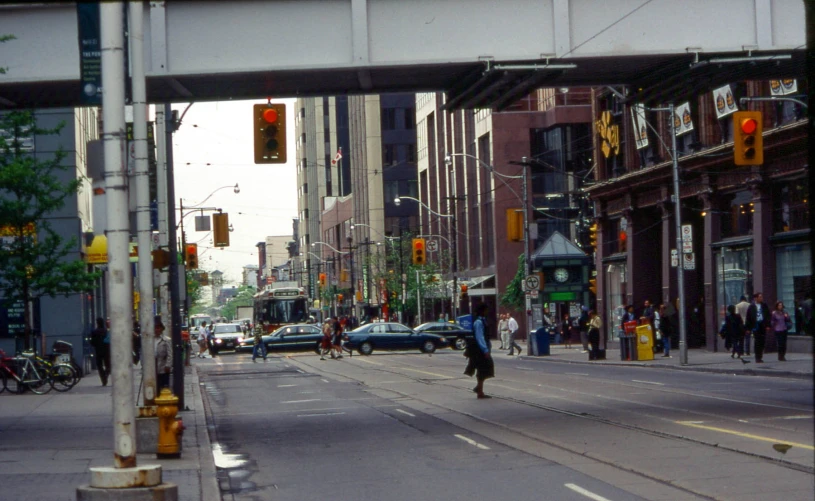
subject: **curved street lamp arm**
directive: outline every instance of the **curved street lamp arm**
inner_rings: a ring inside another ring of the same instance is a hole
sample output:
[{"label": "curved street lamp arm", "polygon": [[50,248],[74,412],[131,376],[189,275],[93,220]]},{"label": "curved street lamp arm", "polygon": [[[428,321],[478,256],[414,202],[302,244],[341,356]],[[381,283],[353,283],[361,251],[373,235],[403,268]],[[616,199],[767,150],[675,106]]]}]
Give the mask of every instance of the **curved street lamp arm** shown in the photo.
[{"label": "curved street lamp arm", "polygon": [[419,238],[440,238],[447,242],[448,246],[452,245],[451,244],[450,240],[445,237],[441,235],[435,234],[421,234],[416,236]]},{"label": "curved street lamp arm", "polygon": [[233,186],[229,185],[220,187],[216,189],[212,192],[202,201],[193,205],[190,205],[184,208],[196,208],[204,204],[208,200],[217,192],[223,189],[229,188],[233,188],[234,193],[240,193],[240,189],[238,183]]},{"label": "curved street lamp arm", "polygon": [[396,196],[395,202],[398,206],[399,202],[398,201],[402,199],[406,199],[415,201],[418,203],[431,213],[437,216],[451,218],[456,216],[452,214],[442,214],[431,209],[428,205],[424,203],[420,200],[416,198],[408,196]]},{"label": "curved street lamp arm", "polygon": [[333,246],[324,242],[314,242],[310,244],[312,245],[310,246],[314,246],[318,244],[328,247],[334,251],[334,252],[345,255],[351,253],[347,251],[342,251],[333,247]]}]

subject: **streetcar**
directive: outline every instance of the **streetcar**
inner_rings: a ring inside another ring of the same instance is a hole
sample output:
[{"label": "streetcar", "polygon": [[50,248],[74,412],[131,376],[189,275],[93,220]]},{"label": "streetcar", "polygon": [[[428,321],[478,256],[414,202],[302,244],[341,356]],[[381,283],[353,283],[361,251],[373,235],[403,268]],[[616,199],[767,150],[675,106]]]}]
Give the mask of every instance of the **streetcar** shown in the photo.
[{"label": "streetcar", "polygon": [[254,311],[253,319],[255,326],[261,327],[264,333],[270,333],[285,325],[306,323],[309,317],[309,308],[308,299],[305,293],[305,289],[301,287],[281,287],[277,288],[268,288],[258,293],[253,297]]}]

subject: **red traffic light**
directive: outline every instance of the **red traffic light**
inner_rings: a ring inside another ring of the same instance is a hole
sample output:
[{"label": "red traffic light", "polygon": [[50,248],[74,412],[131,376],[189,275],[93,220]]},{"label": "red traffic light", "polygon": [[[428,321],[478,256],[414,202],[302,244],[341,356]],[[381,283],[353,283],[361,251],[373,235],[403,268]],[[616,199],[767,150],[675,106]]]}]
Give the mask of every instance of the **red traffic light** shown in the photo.
[{"label": "red traffic light", "polygon": [[415,250],[424,250],[425,245],[424,240],[419,239],[415,239],[413,245]]},{"label": "red traffic light", "polygon": [[277,122],[279,116],[277,110],[272,108],[270,108],[263,111],[262,117],[266,122],[271,124]]},{"label": "red traffic light", "polygon": [[757,121],[753,118],[745,118],[740,121],[740,127],[742,132],[746,134],[752,134],[756,132],[758,125]]}]

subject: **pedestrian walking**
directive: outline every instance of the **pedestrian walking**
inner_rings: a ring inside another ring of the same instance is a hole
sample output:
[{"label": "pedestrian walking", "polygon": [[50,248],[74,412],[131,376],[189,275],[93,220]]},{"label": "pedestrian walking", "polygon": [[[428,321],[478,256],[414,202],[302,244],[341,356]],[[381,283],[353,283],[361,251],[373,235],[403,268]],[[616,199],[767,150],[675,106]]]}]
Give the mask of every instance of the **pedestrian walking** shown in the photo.
[{"label": "pedestrian walking", "polygon": [[570,318],[568,314],[564,314],[563,319],[561,323],[561,332],[563,339],[564,347],[570,350],[571,346],[571,325]]},{"label": "pedestrian walking", "polygon": [[156,316],[154,321],[156,373],[156,383],[159,390],[166,387],[170,388],[170,378],[172,370],[172,348],[169,337],[163,335],[165,327],[160,316]]},{"label": "pedestrian walking", "polygon": [[515,350],[517,349],[518,355],[522,355],[522,349],[520,345],[515,341],[517,333],[519,329],[519,325],[518,323],[511,314],[507,313],[506,315],[507,319],[508,331],[508,342],[509,351],[508,355],[513,356]]},{"label": "pedestrian walking", "polygon": [[208,348],[208,334],[205,320],[197,329],[197,340],[199,350],[197,356],[199,358],[205,358],[206,353]]},{"label": "pedestrian walking", "polygon": [[347,320],[345,316],[342,316],[338,319],[335,318],[333,323],[332,346],[332,358],[338,359],[343,358],[342,339],[344,330]]},{"label": "pedestrian walking", "polygon": [[95,349],[97,369],[103,386],[107,385],[110,372],[110,363],[109,324],[106,324],[105,319],[100,317],[96,319],[96,327],[91,333],[90,345]]},{"label": "pedestrian walking", "polygon": [[744,323],[741,317],[738,313],[735,305],[728,305],[727,312],[722,329],[726,338],[730,340],[731,346],[731,358],[741,358],[744,353],[744,331],[745,333]]},{"label": "pedestrian walking", "polygon": [[581,343],[583,348],[582,353],[587,353],[589,349],[588,338],[589,322],[588,307],[582,305],[581,310],[581,314],[578,320],[578,328],[580,336]]},{"label": "pedestrian walking", "polygon": [[475,309],[476,318],[473,323],[474,337],[474,341],[469,343],[464,355],[468,358],[468,364],[464,372],[468,376],[476,376],[477,384],[473,391],[477,394],[477,398],[481,399],[492,398],[483,391],[484,380],[494,377],[494,364],[491,354],[491,346],[486,319],[488,307],[486,303],[479,303]]},{"label": "pedestrian walking", "polygon": [[[588,336],[590,347],[589,360],[598,360],[600,357],[600,348],[602,320],[598,314],[593,310],[589,310],[589,327]],[[633,307],[630,307],[632,315],[633,315]]]},{"label": "pedestrian walking", "polygon": [[[747,300],[746,296],[742,295],[740,298],[740,302],[735,305],[736,312],[740,317],[745,324],[747,317],[747,312],[751,304]],[[743,354],[750,357],[751,349],[751,344],[752,332],[745,329],[742,337],[743,341]]]},{"label": "pedestrian walking", "polygon": [[660,304],[655,315],[655,320],[656,332],[662,341],[663,353],[663,358],[671,358],[670,352],[671,346],[671,340],[673,333],[673,326],[671,317],[667,314],[668,310],[666,305],[664,304]]},{"label": "pedestrian walking", "polygon": [[322,329],[323,337],[321,342],[320,353],[321,357],[320,360],[325,360],[325,355],[331,352],[333,329],[333,325],[330,318],[323,323]]},{"label": "pedestrian walking", "polygon": [[215,345],[214,330],[214,323],[212,323],[208,326],[205,326],[205,330],[206,334],[207,344],[210,356],[213,358],[217,357],[217,349]]},{"label": "pedestrian walking", "polygon": [[754,300],[752,304],[748,307],[745,322],[745,328],[746,332],[751,332],[754,340],[754,353],[756,363],[763,363],[763,355],[766,335],[770,330],[770,313],[769,308],[763,300],[763,294],[758,292],[753,295]]},{"label": "pedestrian walking", "polygon": [[789,330],[792,328],[792,322],[789,315],[785,310],[783,301],[776,301],[774,310],[771,315],[771,327],[775,335],[777,345],[778,361],[786,361],[785,357],[787,346],[787,338]]},{"label": "pedestrian walking", "polygon": [[253,334],[254,338],[254,343],[252,355],[252,361],[256,362],[256,357],[261,356],[266,363],[267,359],[267,350],[262,338],[263,329],[255,327]]},{"label": "pedestrian walking", "polygon": [[508,324],[508,320],[509,314],[500,314],[499,317],[498,328],[501,344],[499,349],[503,350],[508,348],[509,331]]}]

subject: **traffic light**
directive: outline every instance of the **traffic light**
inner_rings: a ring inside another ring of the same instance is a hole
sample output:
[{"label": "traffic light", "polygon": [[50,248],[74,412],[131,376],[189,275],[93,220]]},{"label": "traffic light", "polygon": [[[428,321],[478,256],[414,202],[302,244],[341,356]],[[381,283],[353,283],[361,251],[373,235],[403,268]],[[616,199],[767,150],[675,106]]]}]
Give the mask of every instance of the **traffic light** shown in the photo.
[{"label": "traffic light", "polygon": [[597,291],[597,279],[593,278],[589,280],[589,289],[596,297]]},{"label": "traffic light", "polygon": [[156,249],[151,252],[152,258],[152,265],[153,269],[162,269],[168,267],[170,262],[169,253],[166,249]]},{"label": "traffic light", "polygon": [[414,238],[412,241],[412,261],[414,265],[424,265],[426,261],[425,246],[425,238]]},{"label": "traffic light", "polygon": [[337,297],[338,303],[343,303],[344,297],[344,295],[342,294],[338,294]]},{"label": "traffic light", "polygon": [[198,253],[197,244],[192,244],[186,244],[185,249],[185,260],[187,269],[198,269]]},{"label": "traffic light", "polygon": [[230,245],[229,234],[229,228],[228,213],[213,213],[212,216],[213,238],[213,243],[214,247],[226,247]]},{"label": "traffic light", "polygon": [[592,250],[593,253],[595,248],[596,250],[597,244],[597,233],[598,227],[597,223],[593,223],[589,228],[589,246]]},{"label": "traffic light", "polygon": [[468,300],[468,286],[464,284],[460,284],[460,299],[462,302]]},{"label": "traffic light", "polygon": [[507,231],[507,237],[508,241],[518,242],[522,241],[524,237],[523,232],[523,212],[520,210],[515,208],[506,209]]},{"label": "traffic light", "polygon": [[325,287],[326,285],[326,274],[324,273],[320,273],[319,276],[319,283],[321,287]]},{"label": "traffic light", "polygon": [[759,165],[763,164],[763,138],[762,113],[757,111],[741,111],[733,113],[734,145],[734,161],[735,165]]},{"label": "traffic light", "polygon": [[348,270],[344,269],[343,268],[340,272],[340,281],[343,282],[347,282],[348,280]]},{"label": "traffic light", "polygon": [[277,164],[286,163],[286,105],[278,103],[270,103],[266,104],[257,104],[253,106],[254,151],[255,164]]}]

